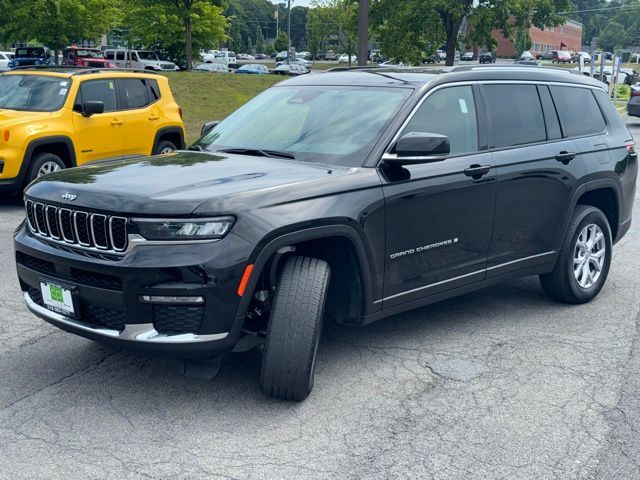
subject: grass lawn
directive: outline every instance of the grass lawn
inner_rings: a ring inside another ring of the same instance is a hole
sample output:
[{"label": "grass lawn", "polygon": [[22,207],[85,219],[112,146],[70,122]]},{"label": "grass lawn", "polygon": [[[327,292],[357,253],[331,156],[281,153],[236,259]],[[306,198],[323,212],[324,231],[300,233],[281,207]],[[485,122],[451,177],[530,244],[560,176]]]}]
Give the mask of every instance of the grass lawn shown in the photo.
[{"label": "grass lawn", "polygon": [[221,120],[259,93],[287,77],[271,75],[224,75],[201,73],[178,72],[164,74],[169,78],[171,89],[178,104],[182,107],[187,133],[187,145],[198,139],[202,125],[208,121],[215,120]]}]

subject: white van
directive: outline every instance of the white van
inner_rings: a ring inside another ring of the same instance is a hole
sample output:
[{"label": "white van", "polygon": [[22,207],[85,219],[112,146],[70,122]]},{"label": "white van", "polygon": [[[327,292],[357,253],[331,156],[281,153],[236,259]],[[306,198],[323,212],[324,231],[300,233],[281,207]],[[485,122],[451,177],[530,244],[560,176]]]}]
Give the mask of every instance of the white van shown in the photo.
[{"label": "white van", "polygon": [[14,56],[13,52],[0,52],[0,69],[8,69],[10,65],[8,65],[11,60],[13,60]]},{"label": "white van", "polygon": [[[171,62],[161,60],[156,52],[147,50],[141,50],[107,49],[104,53],[105,58],[118,68],[130,68],[144,70],[167,71],[172,71],[179,70],[178,66]],[[130,62],[126,59],[130,51]]]}]

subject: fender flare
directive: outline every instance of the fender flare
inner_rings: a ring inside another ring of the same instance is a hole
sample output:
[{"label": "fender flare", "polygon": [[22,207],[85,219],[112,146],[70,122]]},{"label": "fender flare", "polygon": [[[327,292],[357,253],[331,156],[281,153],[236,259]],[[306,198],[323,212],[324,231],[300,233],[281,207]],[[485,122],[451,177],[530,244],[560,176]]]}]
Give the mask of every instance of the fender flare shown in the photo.
[{"label": "fender flare", "polygon": [[151,153],[152,156],[154,151],[155,152],[161,137],[167,134],[177,134],[180,139],[180,145],[176,145],[178,149],[181,150],[185,148],[184,132],[182,128],[178,126],[169,126],[167,127],[163,127],[157,130],[155,135]]},{"label": "fender flare", "polygon": [[30,141],[25,150],[22,163],[18,175],[21,183],[23,181],[33,158],[33,154],[36,148],[49,144],[64,143],[69,152],[70,168],[77,166],[75,148],[73,142],[70,137],[60,135],[58,136],[41,137]]},{"label": "fender flare", "polygon": [[340,237],[345,238],[351,243],[355,250],[362,278],[363,290],[363,315],[371,313],[375,310],[379,310],[381,306],[374,303],[375,295],[375,287],[370,265],[370,257],[362,238],[353,227],[346,225],[328,225],[300,230],[282,235],[270,240],[266,245],[258,250],[257,256],[252,255],[253,261],[247,262],[254,265],[250,278],[246,286],[246,293],[241,299],[236,315],[236,319],[244,318],[248,308],[258,281],[268,261],[280,248],[305,241],[314,240],[330,237]]}]

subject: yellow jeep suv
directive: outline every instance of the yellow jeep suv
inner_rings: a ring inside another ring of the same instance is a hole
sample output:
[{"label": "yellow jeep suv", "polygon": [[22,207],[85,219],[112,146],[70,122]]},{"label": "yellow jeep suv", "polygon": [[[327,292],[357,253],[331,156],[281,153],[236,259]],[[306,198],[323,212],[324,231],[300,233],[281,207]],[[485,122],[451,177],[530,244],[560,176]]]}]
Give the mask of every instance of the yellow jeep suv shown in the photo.
[{"label": "yellow jeep suv", "polygon": [[69,67],[15,69],[0,75],[0,192],[14,193],[39,176],[61,169],[78,166],[97,160],[116,159],[163,153],[185,147],[185,132],[181,110],[173,98],[167,78],[153,73],[108,69],[76,69]]}]

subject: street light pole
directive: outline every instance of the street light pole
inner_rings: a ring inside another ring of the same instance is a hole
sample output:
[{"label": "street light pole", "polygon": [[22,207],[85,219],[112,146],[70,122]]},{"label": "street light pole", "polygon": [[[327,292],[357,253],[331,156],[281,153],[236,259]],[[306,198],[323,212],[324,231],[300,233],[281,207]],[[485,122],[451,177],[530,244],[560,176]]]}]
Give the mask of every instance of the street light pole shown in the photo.
[{"label": "street light pole", "polygon": [[288,34],[287,32],[288,38],[288,43],[287,60],[287,64],[291,63],[290,62],[291,44],[291,0],[288,0],[288,12],[287,16],[288,26]]}]

